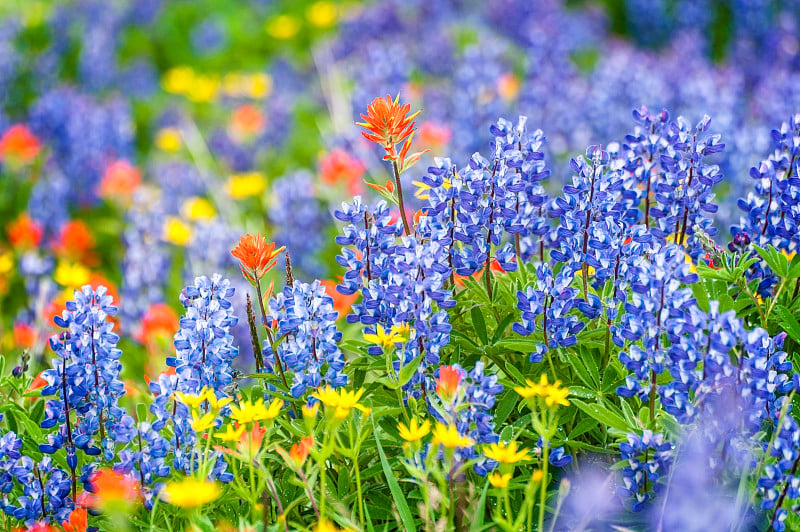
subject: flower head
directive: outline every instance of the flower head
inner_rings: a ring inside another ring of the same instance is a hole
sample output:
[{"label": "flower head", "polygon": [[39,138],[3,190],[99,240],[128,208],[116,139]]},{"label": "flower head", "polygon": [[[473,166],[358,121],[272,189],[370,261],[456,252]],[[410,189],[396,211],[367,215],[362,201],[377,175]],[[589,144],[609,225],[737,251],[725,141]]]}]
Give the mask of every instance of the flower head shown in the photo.
[{"label": "flower head", "polygon": [[487,477],[491,485],[496,488],[503,488],[507,487],[510,481],[511,477],[511,473],[501,474],[498,472],[492,472]]},{"label": "flower head", "polygon": [[245,430],[245,426],[240,424],[237,428],[233,424],[229,424],[224,432],[219,432],[215,434],[215,437],[223,441],[229,442],[234,441],[239,441],[243,434]]},{"label": "flower head", "polygon": [[217,499],[222,491],[216,483],[209,481],[188,477],[182,480],[170,482],[165,485],[161,493],[162,499],[171,504],[185,508],[190,508],[202,506]]},{"label": "flower head", "polygon": [[303,464],[310,453],[313,446],[314,440],[313,435],[308,435],[310,436],[303,437],[300,442],[292,445],[289,452],[289,456],[294,463],[299,467]]},{"label": "flower head", "polygon": [[246,173],[231,175],[227,182],[227,186],[228,192],[233,199],[240,199],[258,196],[264,193],[267,186],[267,182],[265,176],[258,172],[250,172]]},{"label": "flower head", "polygon": [[22,124],[17,124],[8,128],[0,138],[0,160],[7,160],[12,159],[24,162],[29,162],[37,156],[41,148],[39,141],[30,131],[28,127]]},{"label": "flower head", "polygon": [[87,511],[85,508],[77,507],[69,514],[69,520],[61,522],[65,532],[87,532],[88,522]]},{"label": "flower head", "polygon": [[433,431],[433,441],[434,445],[441,445],[448,449],[454,449],[460,447],[467,447],[474,445],[474,441],[470,438],[459,433],[457,427],[453,425],[445,425],[438,422]]},{"label": "flower head", "polygon": [[379,345],[385,349],[393,346],[397,343],[401,343],[408,340],[408,336],[393,327],[390,331],[386,331],[379,323],[376,328],[376,334],[364,333],[363,338],[367,341]]},{"label": "flower head", "polygon": [[450,366],[441,366],[439,369],[439,375],[436,381],[436,391],[445,400],[451,400],[457,395],[462,376],[461,373],[457,368]]},{"label": "flower head", "polygon": [[13,248],[26,250],[35,248],[39,246],[43,235],[44,229],[40,223],[34,221],[27,213],[23,212],[13,222],[9,223],[6,229],[6,233],[10,243]]},{"label": "flower head", "polygon": [[408,426],[407,426],[401,422],[398,425],[399,435],[405,440],[409,442],[415,442],[420,440],[430,432],[430,421],[426,420],[421,424],[418,423],[416,418],[412,418]]},{"label": "flower head", "polygon": [[554,384],[549,384],[546,374],[542,374],[538,385],[527,379],[526,387],[515,387],[515,391],[524,398],[541,397],[545,400],[546,405],[550,407],[558,405],[569,406],[569,401],[566,399],[569,394],[568,389],[560,387],[562,382],[557,380]]},{"label": "flower head", "polygon": [[529,454],[528,449],[523,449],[517,450],[517,442],[513,441],[507,444],[501,441],[499,442],[488,446],[484,451],[484,455],[488,458],[496,461],[502,464],[514,464],[528,458]]},{"label": "flower head", "polygon": [[267,243],[266,239],[258,234],[254,235],[247,234],[242,236],[236,246],[230,253],[240,261],[242,273],[248,281],[254,284],[264,276],[275,264],[278,256],[283,251],[284,247],[276,249],[274,243]]},{"label": "flower head", "polygon": [[137,502],[140,498],[140,489],[139,485],[133,478],[114,471],[110,469],[102,469],[92,474],[90,481],[92,487],[93,495],[90,500],[90,504],[93,509],[102,511],[111,508],[126,508]]},{"label": "flower head", "polygon": [[258,421],[274,419],[279,414],[284,402],[282,399],[276,398],[271,403],[267,409],[262,398],[252,402],[245,400],[241,401],[239,405],[232,406],[230,417],[240,423],[245,424]]},{"label": "flower head", "polygon": [[[400,172],[416,163],[424,151],[408,156],[414,132],[414,120],[421,111],[416,112],[409,116],[410,104],[399,104],[399,95],[393,100],[389,94],[385,98],[377,97],[368,106],[366,115],[360,115],[364,122],[356,124],[366,129],[362,134],[365,138],[382,146],[386,152],[384,159],[398,162]],[[395,144],[404,143],[398,155]]]},{"label": "flower head", "polygon": [[130,197],[141,182],[141,174],[137,168],[124,159],[120,159],[113,162],[107,166],[100,182],[99,189],[99,196],[103,198],[112,199]]},{"label": "flower head", "polygon": [[366,413],[370,410],[357,402],[365,392],[363,388],[349,391],[344,389],[336,390],[330,386],[325,386],[316,391],[312,396],[320,400],[326,408],[334,412],[335,417],[341,419],[347,416],[354,407]]}]

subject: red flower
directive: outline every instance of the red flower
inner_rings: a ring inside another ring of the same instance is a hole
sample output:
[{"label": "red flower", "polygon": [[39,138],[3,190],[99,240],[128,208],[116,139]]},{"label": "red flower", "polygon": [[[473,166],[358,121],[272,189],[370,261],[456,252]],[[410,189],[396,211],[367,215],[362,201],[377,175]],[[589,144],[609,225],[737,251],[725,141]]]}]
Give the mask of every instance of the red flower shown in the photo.
[{"label": "red flower", "polygon": [[15,345],[24,348],[31,348],[35,345],[37,338],[37,334],[34,328],[25,323],[17,322],[14,326],[13,334]]},{"label": "red flower", "polygon": [[99,188],[99,195],[104,198],[130,197],[141,182],[141,176],[138,169],[125,160],[117,160],[107,166],[101,180]]},{"label": "red flower", "polygon": [[93,509],[102,510],[111,506],[128,506],[139,501],[140,497],[140,489],[138,483],[132,478],[116,472],[111,469],[102,469],[93,473],[90,479],[93,493],[90,503]]},{"label": "red flower", "polygon": [[6,130],[0,139],[0,160],[16,159],[25,162],[29,162],[38,155],[41,148],[39,141],[30,131],[27,126],[20,124],[16,124]]},{"label": "red flower", "polygon": [[325,155],[320,161],[320,177],[323,182],[330,185],[334,185],[341,182],[347,184],[349,191],[354,194],[360,191],[361,187],[360,179],[363,175],[366,169],[360,160],[352,156],[347,152],[340,149],[336,149]]},{"label": "red flower", "polygon": [[264,128],[265,124],[265,119],[263,114],[256,106],[249,104],[244,104],[235,109],[231,117],[230,126],[230,130],[234,137],[245,137],[256,134]]},{"label": "red flower", "polygon": [[43,233],[43,227],[38,223],[33,221],[27,213],[23,212],[12,222],[8,226],[6,231],[9,241],[14,248],[26,250],[38,247],[42,239]]},{"label": "red flower", "polygon": [[305,461],[309,454],[313,446],[314,441],[313,434],[302,438],[300,442],[292,445],[289,452],[289,456],[297,466],[301,466]]},{"label": "red flower", "polygon": [[242,273],[249,282],[254,285],[273,267],[278,256],[284,250],[283,246],[275,250],[275,243],[267,243],[266,239],[258,234],[254,235],[247,234],[241,237],[238,243],[231,253],[234,257],[240,260]]},{"label": "red flower", "polygon": [[439,369],[439,375],[436,381],[436,388],[437,392],[443,399],[452,400],[457,394],[461,379],[461,374],[459,370],[451,366],[441,366]]},{"label": "red flower", "polygon": [[438,148],[441,148],[445,146],[450,142],[452,135],[451,129],[447,125],[434,123],[435,122],[425,122],[420,125],[419,132],[419,141],[424,146],[430,146]]},{"label": "red flower", "polygon": [[[416,112],[409,116],[410,104],[399,104],[399,94],[394,100],[388,95],[384,98],[376,98],[368,106],[366,115],[360,115],[365,122],[355,124],[368,130],[361,134],[368,140],[380,144],[385,150],[384,160],[397,161],[399,173],[415,164],[424,152],[418,152],[408,156],[413,136],[415,123],[413,121],[421,111]],[[404,143],[398,155],[395,144]]]},{"label": "red flower", "polygon": [[63,521],[62,526],[65,532],[86,532],[88,526],[87,511],[85,508],[77,507],[69,514],[69,521]]},{"label": "red flower", "polygon": [[140,331],[136,338],[141,343],[145,343],[150,339],[160,335],[172,336],[179,329],[179,318],[176,312],[170,306],[163,303],[155,303],[148,308],[142,318]]},{"label": "red flower", "polygon": [[25,532],[57,532],[55,528],[51,527],[49,524],[41,522],[37,522],[25,529]]},{"label": "red flower", "polygon": [[350,295],[344,295],[338,292],[336,288],[337,284],[334,280],[322,280],[321,283],[325,288],[327,294],[333,299],[334,309],[338,314],[339,319],[343,317],[347,314],[358,297],[358,293]]},{"label": "red flower", "polygon": [[53,245],[53,249],[57,256],[73,261],[86,262],[92,262],[92,260],[86,261],[87,258],[91,259],[90,255],[95,243],[94,237],[85,222],[78,220],[72,220],[67,222],[61,227],[57,241]]},{"label": "red flower", "polygon": [[38,374],[33,380],[26,392],[30,392],[41,388],[48,384],[48,383],[43,377],[44,370]]}]

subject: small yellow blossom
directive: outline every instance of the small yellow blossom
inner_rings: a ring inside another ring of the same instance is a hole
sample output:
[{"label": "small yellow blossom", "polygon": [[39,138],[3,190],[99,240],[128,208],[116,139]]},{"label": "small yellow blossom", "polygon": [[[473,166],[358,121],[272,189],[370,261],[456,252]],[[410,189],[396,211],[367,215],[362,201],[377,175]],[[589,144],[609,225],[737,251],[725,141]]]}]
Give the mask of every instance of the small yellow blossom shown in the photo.
[{"label": "small yellow blossom", "polygon": [[193,410],[192,413],[192,420],[191,425],[194,431],[199,434],[205,431],[213,426],[216,418],[215,414],[211,412],[198,416],[197,411]]},{"label": "small yellow blossom", "polygon": [[501,474],[498,472],[492,472],[487,477],[491,485],[496,488],[506,488],[510,481],[511,477],[511,473]]},{"label": "small yellow blossom", "polygon": [[162,86],[165,91],[172,94],[185,94],[190,91],[195,81],[195,73],[190,67],[184,66],[180,66],[171,69],[165,73],[162,79]]},{"label": "small yellow blossom", "polygon": [[239,405],[232,406],[230,417],[241,424],[251,423],[257,421],[268,420],[277,417],[285,401],[275,398],[267,408],[262,398],[252,402],[245,400],[241,401]]},{"label": "small yellow blossom", "polygon": [[306,11],[306,16],[310,24],[319,28],[327,28],[331,27],[335,24],[337,17],[337,10],[335,4],[329,1],[318,1],[309,6]]},{"label": "small yellow blossom", "polygon": [[344,529],[340,529],[333,524],[329,521],[323,518],[314,528],[314,532],[351,532],[354,530],[348,527]]},{"label": "small yellow blossom", "polygon": [[240,424],[238,428],[234,428],[233,424],[228,424],[225,432],[217,433],[216,432],[215,437],[224,441],[230,442],[231,441],[239,441],[245,430],[245,426]]},{"label": "small yellow blossom", "polygon": [[206,220],[212,220],[216,215],[216,211],[213,205],[208,199],[199,197],[191,197],[184,201],[181,211],[187,218],[193,221]]},{"label": "small yellow blossom", "polygon": [[412,418],[408,426],[407,426],[401,422],[398,425],[399,435],[405,440],[411,442],[415,442],[420,440],[430,432],[430,422],[426,419],[420,426],[418,423],[416,418]]},{"label": "small yellow blossom", "polygon": [[347,416],[353,408],[359,409],[363,412],[368,413],[369,409],[358,403],[364,392],[363,388],[353,391],[349,391],[342,388],[338,391],[334,390],[331,386],[326,386],[317,390],[312,396],[320,400],[325,407],[333,411],[335,417],[341,419]]},{"label": "small yellow blossom", "polygon": [[364,334],[363,337],[368,342],[379,345],[385,349],[391,347],[397,343],[401,343],[407,340],[408,338],[393,328],[389,331],[386,331],[379,323],[375,334]]},{"label": "small yellow blossom", "polygon": [[211,390],[210,388],[206,395],[208,402],[210,408],[215,411],[218,411],[233,401],[233,399],[229,397],[225,397],[217,398],[216,394]]},{"label": "small yellow blossom", "polygon": [[265,29],[270,36],[276,39],[285,40],[290,39],[296,35],[300,29],[300,22],[296,17],[289,15],[283,14],[272,18],[267,23]]},{"label": "small yellow blossom", "polygon": [[182,141],[181,134],[179,129],[172,127],[166,127],[161,129],[156,133],[155,144],[158,149],[168,152],[176,152],[182,147]]},{"label": "small yellow blossom", "polygon": [[194,82],[187,93],[187,98],[193,102],[198,103],[207,103],[213,101],[217,94],[219,86],[219,79],[211,76],[202,75],[195,78]]},{"label": "small yellow blossom", "polygon": [[179,391],[175,391],[174,394],[177,400],[195,410],[199,408],[207,399],[207,389],[208,388],[204,387],[199,394],[195,395],[186,393]]},{"label": "small yellow blossom", "polygon": [[315,418],[319,410],[320,403],[315,403],[311,406],[307,405],[302,405],[302,414],[304,418]]},{"label": "small yellow blossom", "polygon": [[531,478],[533,482],[537,483],[542,481],[543,477],[543,471],[541,470],[535,470],[532,474]]},{"label": "small yellow blossom", "polygon": [[13,254],[9,251],[0,251],[0,275],[7,275],[13,270],[14,266]]},{"label": "small yellow blossom", "polygon": [[190,508],[202,506],[217,499],[221,493],[219,486],[213,482],[205,480],[201,480],[191,477],[187,477],[180,481],[175,481],[167,483],[161,492],[161,498],[167,502],[180,507],[186,508]]},{"label": "small yellow blossom", "polygon": [[192,230],[190,226],[185,223],[180,219],[176,217],[168,217],[164,223],[163,232],[163,237],[166,241],[179,246],[185,246],[190,242],[192,235]]},{"label": "small yellow blossom", "polygon": [[441,445],[449,449],[454,449],[460,447],[468,447],[474,445],[474,441],[469,437],[461,435],[454,425],[445,425],[438,422],[433,431],[433,445]]},{"label": "small yellow blossom", "polygon": [[264,99],[272,92],[272,79],[267,73],[257,73],[248,77],[248,93],[251,98],[258,99]]},{"label": "small yellow blossom", "polygon": [[484,451],[484,455],[488,458],[504,464],[514,464],[528,458],[529,454],[528,449],[523,449],[517,450],[517,442],[513,441],[508,444],[501,442],[489,445]]},{"label": "small yellow blossom", "polygon": [[545,402],[548,407],[556,405],[569,406],[570,402],[566,399],[569,393],[568,389],[560,387],[562,381],[557,381],[551,385],[548,381],[546,374],[542,374],[540,378],[540,383],[536,384],[528,379],[526,387],[514,387],[515,391],[524,398],[541,397],[545,399]]},{"label": "small yellow blossom", "polygon": [[74,288],[78,288],[88,283],[90,279],[90,271],[83,265],[76,263],[59,262],[54,273],[54,280],[59,284],[66,287]]},{"label": "small yellow blossom", "polygon": [[247,172],[249,173],[235,174],[230,177],[227,182],[227,190],[230,196],[235,199],[240,199],[262,195],[266,189],[267,184],[265,176],[259,172]]},{"label": "small yellow blossom", "polygon": [[410,337],[411,327],[409,323],[403,322],[403,323],[392,325],[391,329],[391,333],[399,335],[407,339]]}]

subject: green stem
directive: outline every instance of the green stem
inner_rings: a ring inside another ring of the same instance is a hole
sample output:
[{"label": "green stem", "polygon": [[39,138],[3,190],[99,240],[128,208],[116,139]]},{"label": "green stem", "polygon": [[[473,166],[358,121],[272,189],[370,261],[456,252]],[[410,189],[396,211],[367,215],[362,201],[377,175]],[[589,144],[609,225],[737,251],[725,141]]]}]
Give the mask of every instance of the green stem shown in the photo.
[{"label": "green stem", "polygon": [[539,503],[540,505],[538,519],[538,531],[543,531],[544,519],[545,512],[546,492],[548,481],[549,451],[549,438],[547,439],[543,439],[543,452],[542,477],[540,489]]},{"label": "green stem", "polygon": [[396,161],[392,161],[392,165],[395,182],[398,194],[398,201],[400,213],[404,229],[406,235],[411,235],[411,230],[406,215],[400,174],[398,165]]}]

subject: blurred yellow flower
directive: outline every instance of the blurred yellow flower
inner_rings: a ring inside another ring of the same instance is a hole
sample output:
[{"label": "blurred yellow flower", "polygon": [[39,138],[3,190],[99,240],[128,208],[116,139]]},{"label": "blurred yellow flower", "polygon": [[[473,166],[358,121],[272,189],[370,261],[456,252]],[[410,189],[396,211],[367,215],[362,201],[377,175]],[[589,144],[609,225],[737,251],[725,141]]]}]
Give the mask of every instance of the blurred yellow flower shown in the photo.
[{"label": "blurred yellow flower", "polygon": [[225,432],[217,433],[216,432],[215,437],[221,440],[226,441],[239,441],[245,430],[245,426],[240,424],[238,428],[234,428],[233,424],[228,424]]},{"label": "blurred yellow flower", "polygon": [[191,197],[184,201],[181,212],[189,219],[193,221],[213,219],[216,215],[216,211],[213,205],[208,199],[200,197]]},{"label": "blurred yellow flower", "polygon": [[202,506],[217,499],[221,492],[219,486],[213,482],[205,480],[200,480],[192,477],[188,477],[183,480],[170,482],[165,485],[161,493],[161,498],[167,502],[180,507],[187,508]]},{"label": "blurred yellow flower", "polygon": [[468,447],[474,445],[474,441],[470,438],[466,436],[462,436],[454,425],[445,425],[438,422],[433,431],[433,445],[441,445],[449,449],[454,449],[458,447]]},{"label": "blurred yellow flower", "polygon": [[302,414],[304,418],[314,418],[318,414],[319,408],[320,403],[315,403],[311,406],[305,405],[302,406]]},{"label": "blurred yellow flower", "polygon": [[165,73],[162,79],[162,86],[165,91],[172,94],[186,94],[191,90],[195,80],[195,73],[190,67],[184,66],[179,66],[171,69]]},{"label": "blurred yellow flower", "polygon": [[272,18],[267,23],[265,28],[268,34],[273,38],[283,40],[290,39],[296,35],[300,29],[300,22],[296,17],[289,15],[283,14]]},{"label": "blurred yellow flower", "polygon": [[193,84],[187,94],[188,99],[196,103],[207,103],[212,101],[216,97],[220,83],[218,78],[211,76],[202,75],[204,76],[196,76]]},{"label": "blurred yellow flower", "polygon": [[484,451],[484,455],[488,458],[504,464],[513,464],[527,459],[529,455],[528,449],[523,449],[517,450],[517,442],[513,441],[508,444],[501,441],[497,443],[489,445]]},{"label": "blurred yellow flower", "polygon": [[511,477],[511,473],[501,474],[498,472],[493,472],[487,476],[488,479],[491,485],[496,488],[503,488],[507,487],[510,481]]},{"label": "blurred yellow flower", "polygon": [[248,89],[249,96],[255,99],[262,99],[267,97],[271,93],[272,87],[272,79],[267,73],[256,73],[249,77],[249,91]]},{"label": "blurred yellow flower", "polygon": [[277,417],[284,403],[283,399],[275,398],[267,408],[262,398],[252,402],[245,400],[241,401],[239,405],[232,405],[230,417],[241,424],[251,423],[255,421],[268,420]]},{"label": "blurred yellow flower", "polygon": [[89,283],[91,274],[88,268],[78,263],[70,263],[62,261],[58,263],[54,275],[54,280],[61,286],[72,288],[79,288],[84,285]]},{"label": "blurred yellow flower", "polygon": [[306,16],[310,24],[319,28],[328,28],[334,25],[337,19],[338,14],[335,4],[329,1],[318,1],[309,6],[306,11]]},{"label": "blurred yellow flower", "polygon": [[170,152],[174,152],[180,149],[182,145],[182,141],[180,132],[177,128],[171,127],[166,127],[159,130],[156,135],[155,140],[156,147],[163,151]]},{"label": "blurred yellow flower", "polygon": [[0,251],[0,275],[7,275],[13,270],[14,266],[13,253],[7,250],[5,251]]},{"label": "blurred yellow flower", "polygon": [[401,422],[398,425],[399,435],[405,440],[411,442],[417,442],[430,432],[430,422],[426,419],[420,426],[418,423],[416,418],[412,418],[408,426],[407,426]]},{"label": "blurred yellow flower", "polygon": [[322,520],[318,522],[314,529],[313,528],[314,532],[351,532],[354,530],[348,527],[344,529],[340,529],[330,522],[323,518]]},{"label": "blurred yellow flower", "polygon": [[164,223],[163,232],[163,239],[178,246],[185,246],[190,242],[192,235],[192,228],[177,217],[168,217]]},{"label": "blurred yellow flower", "polygon": [[175,391],[174,395],[177,400],[193,409],[199,409],[203,402],[207,401],[207,394],[208,388],[204,386],[200,393],[196,395],[190,394],[185,393],[180,391]]},{"label": "blurred yellow flower", "polygon": [[543,471],[541,470],[535,470],[532,474],[531,478],[533,482],[537,483],[542,481],[543,477]]},{"label": "blurred yellow flower", "polygon": [[230,196],[236,199],[241,199],[260,195],[264,193],[267,185],[265,176],[259,172],[247,172],[249,173],[235,174],[228,179],[227,185],[227,189]]}]

